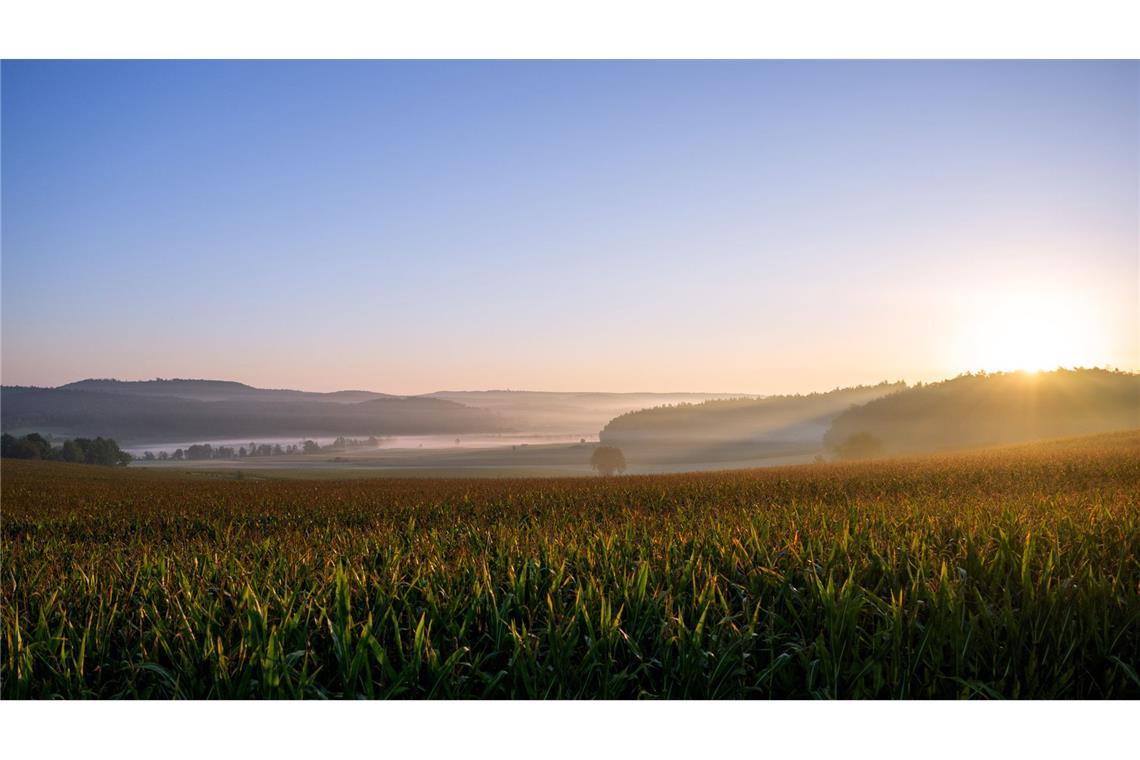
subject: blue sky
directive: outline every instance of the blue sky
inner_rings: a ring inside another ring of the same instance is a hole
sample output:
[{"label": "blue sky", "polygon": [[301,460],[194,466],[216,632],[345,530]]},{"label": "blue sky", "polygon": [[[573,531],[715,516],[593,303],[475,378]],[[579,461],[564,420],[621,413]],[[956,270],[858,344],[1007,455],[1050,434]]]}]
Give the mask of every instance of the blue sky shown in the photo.
[{"label": "blue sky", "polygon": [[[450,388],[791,392],[888,379],[931,380],[975,369],[1001,369],[1006,343],[1041,345],[1039,364],[1140,365],[1140,67],[1134,62],[6,62],[2,63],[3,383],[53,385],[89,376],[226,378],[272,387],[361,388],[408,393]],[[1034,319],[1011,321],[1009,303]]]}]

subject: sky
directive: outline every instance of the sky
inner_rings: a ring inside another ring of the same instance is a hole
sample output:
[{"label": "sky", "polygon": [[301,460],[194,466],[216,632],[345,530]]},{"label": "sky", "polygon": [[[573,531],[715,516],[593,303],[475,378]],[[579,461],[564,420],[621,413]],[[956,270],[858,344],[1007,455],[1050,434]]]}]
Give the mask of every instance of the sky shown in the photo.
[{"label": "sky", "polygon": [[581,62],[4,62],[0,66],[2,380],[5,385],[56,385],[87,377],[198,377],[313,390],[356,388],[407,394],[449,389],[803,392],[885,380],[932,381],[968,371],[1088,365],[1140,369],[1140,65],[1136,62]]}]

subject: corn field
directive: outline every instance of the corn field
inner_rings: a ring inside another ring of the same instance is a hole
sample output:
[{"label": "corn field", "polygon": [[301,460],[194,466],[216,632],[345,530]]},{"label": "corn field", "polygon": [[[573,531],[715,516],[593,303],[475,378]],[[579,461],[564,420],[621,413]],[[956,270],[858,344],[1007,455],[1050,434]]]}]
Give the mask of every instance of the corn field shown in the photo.
[{"label": "corn field", "polygon": [[4,698],[517,698],[698,699],[843,698],[1137,698],[1140,691],[1140,435],[1134,432],[957,455],[700,474],[566,479],[257,480],[28,461],[2,462],[2,659],[0,692]]}]

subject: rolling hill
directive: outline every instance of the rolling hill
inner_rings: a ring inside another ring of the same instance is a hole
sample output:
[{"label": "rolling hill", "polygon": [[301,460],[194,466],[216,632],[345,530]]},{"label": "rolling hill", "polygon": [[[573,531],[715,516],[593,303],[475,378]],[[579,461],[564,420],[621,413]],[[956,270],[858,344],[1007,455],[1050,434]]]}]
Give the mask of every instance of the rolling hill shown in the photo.
[{"label": "rolling hill", "polygon": [[1140,374],[1099,369],[1060,369],[1041,373],[1003,373],[964,375],[946,381],[918,386],[874,400],[836,416],[824,439],[826,446],[836,452],[856,435],[870,436],[877,453],[892,454],[950,450],[1140,428]]},{"label": "rolling hill", "polygon": [[135,397],[144,396],[172,397],[203,401],[233,401],[240,400],[263,401],[311,400],[338,403],[350,403],[382,398],[401,398],[393,395],[368,391],[347,390],[325,393],[283,389],[266,389],[256,388],[239,382],[201,379],[158,379],[142,381],[124,381],[112,379],[86,379],[60,386],[58,390],[86,391],[127,395]]},{"label": "rolling hill", "polygon": [[601,432],[602,443],[623,447],[627,454],[640,461],[684,461],[742,460],[783,456],[813,454],[821,450],[823,437],[833,417],[851,407],[902,390],[906,384],[885,382],[878,385],[838,389],[825,393],[711,400],[696,404],[680,404],[647,409],[622,415],[610,421]]},{"label": "rolling hill", "polygon": [[359,391],[328,393],[259,389],[237,383],[205,380],[165,380],[134,382],[89,380],[54,388],[6,386],[0,392],[0,424],[5,432],[19,433],[33,431],[60,436],[110,436],[125,444],[178,440],[296,436],[369,436],[498,432],[508,430],[508,424],[496,413],[443,399],[423,397],[402,397]]}]

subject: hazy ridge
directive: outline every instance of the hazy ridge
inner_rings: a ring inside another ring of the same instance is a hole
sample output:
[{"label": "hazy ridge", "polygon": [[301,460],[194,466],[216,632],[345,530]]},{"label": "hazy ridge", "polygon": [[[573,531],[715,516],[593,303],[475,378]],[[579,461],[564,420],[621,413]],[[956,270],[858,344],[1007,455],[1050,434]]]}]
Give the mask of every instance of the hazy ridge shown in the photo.
[{"label": "hazy ridge", "polygon": [[347,435],[398,435],[500,432],[510,427],[498,414],[442,399],[419,397],[398,397],[366,392],[316,393],[259,389],[222,381],[148,381],[130,384],[116,381],[83,381],[58,388],[3,387],[0,413],[5,432],[35,431],[56,435],[100,435],[113,437],[124,443],[240,437]]}]

